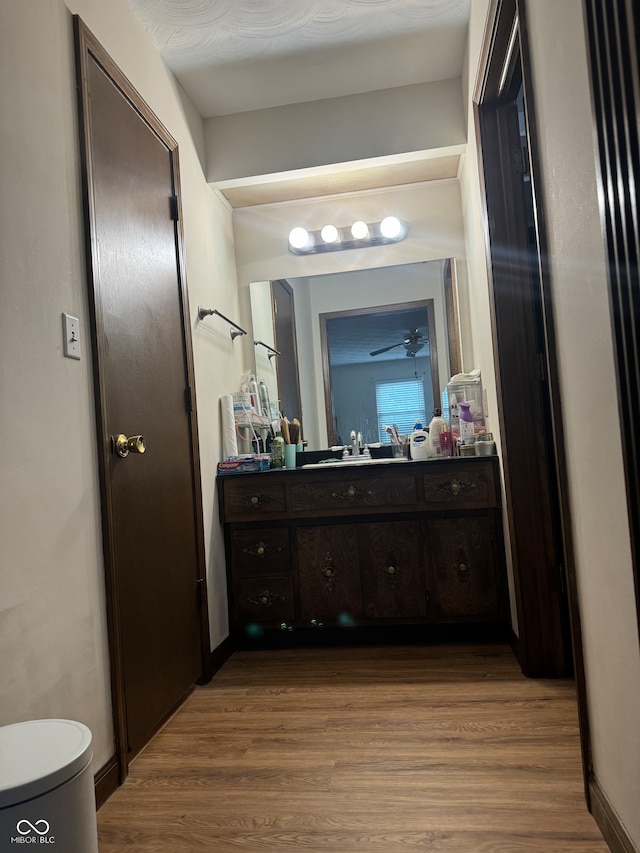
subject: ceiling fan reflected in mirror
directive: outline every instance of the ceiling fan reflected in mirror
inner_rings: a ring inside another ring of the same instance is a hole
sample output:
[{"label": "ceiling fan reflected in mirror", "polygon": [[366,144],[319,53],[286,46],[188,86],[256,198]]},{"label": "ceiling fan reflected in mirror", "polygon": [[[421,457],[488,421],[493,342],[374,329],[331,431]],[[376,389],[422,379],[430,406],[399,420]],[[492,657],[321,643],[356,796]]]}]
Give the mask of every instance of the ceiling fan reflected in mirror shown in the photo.
[{"label": "ceiling fan reflected in mirror", "polygon": [[417,329],[414,329],[409,331],[403,340],[397,343],[370,352],[370,356],[375,356],[381,354],[397,347],[403,346],[406,351],[405,356],[415,358],[417,353],[423,348],[428,339],[425,334]]}]

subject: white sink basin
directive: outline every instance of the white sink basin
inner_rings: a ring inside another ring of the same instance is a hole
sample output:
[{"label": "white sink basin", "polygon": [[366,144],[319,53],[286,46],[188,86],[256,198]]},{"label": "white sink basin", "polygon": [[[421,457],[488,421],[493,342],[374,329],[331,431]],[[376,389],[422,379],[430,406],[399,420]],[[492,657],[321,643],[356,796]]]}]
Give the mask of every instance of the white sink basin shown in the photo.
[{"label": "white sink basin", "polygon": [[353,458],[349,458],[316,463],[310,463],[300,466],[305,469],[314,468],[325,468],[336,467],[355,466],[373,464],[405,463],[409,460],[405,457],[381,458],[361,457]]}]

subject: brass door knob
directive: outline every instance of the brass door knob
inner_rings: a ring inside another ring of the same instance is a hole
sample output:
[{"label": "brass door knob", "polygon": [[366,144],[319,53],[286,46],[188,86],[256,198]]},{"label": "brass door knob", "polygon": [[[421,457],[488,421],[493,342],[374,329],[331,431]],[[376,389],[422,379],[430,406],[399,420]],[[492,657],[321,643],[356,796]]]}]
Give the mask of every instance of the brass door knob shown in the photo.
[{"label": "brass door knob", "polygon": [[113,440],[113,445],[116,452],[120,457],[125,458],[131,453],[141,454],[145,452],[146,448],[144,437],[139,435],[128,437],[123,434],[118,434]]}]

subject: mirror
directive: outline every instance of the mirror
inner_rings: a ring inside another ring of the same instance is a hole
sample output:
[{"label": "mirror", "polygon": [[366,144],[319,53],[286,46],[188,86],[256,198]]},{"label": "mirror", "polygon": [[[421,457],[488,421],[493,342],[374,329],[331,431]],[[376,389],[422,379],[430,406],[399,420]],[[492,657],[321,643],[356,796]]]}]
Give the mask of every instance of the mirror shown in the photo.
[{"label": "mirror", "polygon": [[[462,371],[455,264],[450,258],[396,266],[354,270],[326,275],[287,279],[294,303],[290,342],[284,344],[280,331],[280,346],[292,347],[284,365],[285,353],[269,358],[268,346],[280,350],[275,330],[279,299],[273,299],[272,281],[252,282],[249,287],[253,328],[256,377],[266,383],[272,402],[291,395],[290,386],[298,377],[300,413],[283,411],[289,418],[300,417],[308,449],[324,449],[339,439],[348,441],[351,428],[363,432],[363,440],[378,441],[378,418],[369,412],[375,405],[376,386],[390,376],[394,379],[420,379],[425,389],[425,416],[428,424],[434,404],[451,375]],[[334,379],[330,362],[331,344],[331,320],[359,316],[371,319],[374,323],[370,335],[362,331],[362,347],[348,346],[352,356],[335,353],[343,368],[347,358],[352,358],[350,378],[353,393],[339,396],[351,400],[352,408],[347,412],[334,411],[335,404],[341,406],[333,389]],[[415,357],[406,354],[413,345],[409,335],[415,329],[426,338]],[[278,389],[279,371],[282,387],[289,389],[281,395]],[[390,347],[374,356],[369,353]],[[286,369],[290,378],[282,382]],[[360,398],[358,409],[352,403]]]}]

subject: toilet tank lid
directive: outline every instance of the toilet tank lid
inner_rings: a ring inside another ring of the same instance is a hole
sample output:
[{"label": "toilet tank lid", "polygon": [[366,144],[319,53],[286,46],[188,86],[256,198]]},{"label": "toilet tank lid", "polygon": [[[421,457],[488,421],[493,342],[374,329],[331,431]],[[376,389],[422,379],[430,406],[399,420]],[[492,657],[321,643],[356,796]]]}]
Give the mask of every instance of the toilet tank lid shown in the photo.
[{"label": "toilet tank lid", "polygon": [[76,721],[60,719],[45,719],[21,722],[0,727],[0,808],[11,806],[40,795],[57,787],[71,779],[88,765],[92,758],[92,736],[89,727]]}]

